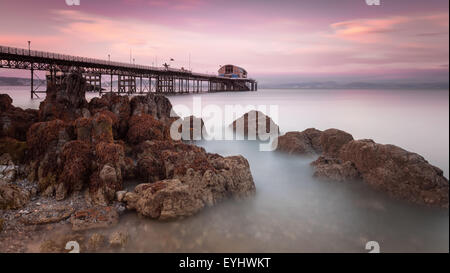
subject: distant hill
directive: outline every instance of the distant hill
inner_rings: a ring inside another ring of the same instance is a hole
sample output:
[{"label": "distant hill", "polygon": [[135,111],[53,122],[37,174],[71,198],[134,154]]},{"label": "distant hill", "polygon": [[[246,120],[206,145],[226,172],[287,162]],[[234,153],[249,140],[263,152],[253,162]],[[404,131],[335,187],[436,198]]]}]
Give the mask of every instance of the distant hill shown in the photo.
[{"label": "distant hill", "polygon": [[381,83],[359,82],[343,83],[339,83],[332,81],[327,81],[325,82],[307,82],[297,83],[275,84],[261,84],[257,87],[271,89],[269,88],[292,89],[449,89],[449,82],[425,83]]},{"label": "distant hill", "polygon": [[[31,79],[24,78],[10,77],[0,77],[0,86],[29,86],[31,82]],[[34,79],[34,85],[43,84],[45,84],[45,80],[42,80]]]}]

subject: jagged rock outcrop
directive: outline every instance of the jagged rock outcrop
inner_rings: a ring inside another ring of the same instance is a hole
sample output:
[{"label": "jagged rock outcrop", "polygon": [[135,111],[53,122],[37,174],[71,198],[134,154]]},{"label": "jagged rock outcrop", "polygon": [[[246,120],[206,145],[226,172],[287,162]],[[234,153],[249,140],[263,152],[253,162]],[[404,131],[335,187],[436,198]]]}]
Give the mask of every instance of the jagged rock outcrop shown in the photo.
[{"label": "jagged rock outcrop", "polygon": [[55,195],[62,198],[65,196],[65,190],[59,181],[58,177],[62,169],[60,154],[65,144],[70,141],[69,128],[62,120],[53,120],[48,122],[41,122],[33,124],[30,128],[27,134],[27,144],[29,148],[30,156],[30,162],[31,170],[28,179],[31,181],[38,181],[38,186],[40,193],[46,196],[51,196]]},{"label": "jagged rock outcrop", "polygon": [[376,143],[372,140],[355,140],[349,142],[342,147],[339,153],[339,159],[344,162],[349,161],[353,163],[361,174],[365,182],[377,189],[384,191],[393,196],[408,200],[416,203],[448,207],[449,184],[448,179],[443,176],[443,171],[427,162],[423,157],[415,153],[409,152],[401,148],[394,145],[385,145]]},{"label": "jagged rock outcrop", "polygon": [[141,185],[137,187],[134,193],[126,193],[125,198],[128,208],[136,209],[138,213],[148,217],[164,220],[192,215],[206,206],[211,206],[227,198],[249,196],[255,192],[255,187],[247,160],[241,156],[227,157],[222,157],[216,154],[209,154],[199,147],[178,142],[164,141],[146,141],[140,146],[139,162],[140,172],[152,182],[158,179],[155,183]]},{"label": "jagged rock outcrop", "polygon": [[314,128],[310,128],[300,132],[289,132],[282,136],[278,137],[277,147],[277,151],[285,152],[289,154],[304,155],[313,156],[322,153],[322,146],[320,141],[322,133],[323,132]]},{"label": "jagged rock outcrop", "polygon": [[90,177],[89,188],[90,196],[93,204],[107,206],[114,198],[116,192],[122,189],[123,176],[122,174],[126,166],[124,150],[122,145],[111,143],[101,142],[95,146],[95,155],[96,159],[95,161],[96,169]]},{"label": "jagged rock outcrop", "polygon": [[39,121],[48,121],[56,119],[67,121],[72,121],[82,116],[87,111],[88,113],[88,104],[85,98],[86,81],[80,73],[71,73],[66,76],[62,84],[56,85],[48,84],[45,99],[40,105],[39,110]]},{"label": "jagged rock outcrop", "polygon": [[20,108],[12,106],[13,101],[9,95],[5,94],[0,94],[0,138],[8,137],[16,139],[21,141],[25,141],[27,132],[30,126],[34,123],[38,121],[38,110],[28,109],[24,110]]},{"label": "jagged rock outcrop", "polygon": [[89,109],[92,114],[95,114],[99,112],[109,115],[113,122],[113,126],[114,138],[119,139],[124,138],[128,129],[128,120],[130,116],[131,112],[130,99],[126,96],[121,96],[117,94],[112,93],[108,93],[99,98],[93,98],[89,103]]},{"label": "jagged rock outcrop", "polygon": [[252,110],[242,116],[234,121],[230,126],[236,134],[242,135],[246,137],[251,137],[256,136],[257,140],[258,139],[266,140],[269,135],[275,135],[279,134],[279,127],[270,117],[259,111]]}]

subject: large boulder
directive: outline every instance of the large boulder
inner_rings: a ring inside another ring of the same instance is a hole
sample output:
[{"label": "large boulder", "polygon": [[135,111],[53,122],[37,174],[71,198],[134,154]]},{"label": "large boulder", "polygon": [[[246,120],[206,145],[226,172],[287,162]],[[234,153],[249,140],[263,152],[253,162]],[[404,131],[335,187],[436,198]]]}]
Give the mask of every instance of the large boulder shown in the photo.
[{"label": "large boulder", "polygon": [[311,164],[314,168],[314,177],[322,178],[335,181],[341,181],[357,180],[361,178],[359,172],[351,161],[342,162],[338,159],[334,158],[329,158],[324,156],[320,156],[317,160],[313,161]]},{"label": "large boulder", "polygon": [[192,215],[206,206],[211,206],[229,197],[241,198],[251,195],[255,192],[255,187],[247,160],[241,156],[225,157],[215,154],[209,154],[199,147],[178,142],[164,141],[147,141],[140,145],[139,161],[150,159],[156,162],[149,169],[145,170],[146,165],[140,164],[140,172],[152,181],[158,178],[162,180],[136,187],[135,192],[126,194],[125,198],[128,208],[137,210],[139,214],[156,219],[165,220]]},{"label": "large boulder", "polygon": [[320,140],[323,132],[314,128],[310,128],[300,132],[289,132],[282,136],[278,137],[277,147],[277,151],[285,152],[289,154],[304,155],[313,156],[322,153],[322,148]]},{"label": "large boulder", "polygon": [[324,155],[331,157],[337,157],[342,146],[349,142],[353,140],[353,136],[350,134],[346,132],[336,129],[330,129],[323,131],[320,137],[320,141]]},{"label": "large boulder", "polygon": [[20,108],[12,106],[12,99],[6,94],[0,94],[0,138],[7,137],[14,138],[23,141],[25,140],[27,131],[32,124],[38,121],[38,111],[36,110],[28,109],[24,110]]},{"label": "large boulder", "polygon": [[45,99],[40,105],[39,110],[39,121],[47,121],[55,119],[60,119],[66,121],[72,121],[83,116],[84,112],[86,112],[88,105],[87,101],[85,97],[86,81],[80,73],[71,73],[66,76],[62,84],[48,84]]},{"label": "large boulder", "polygon": [[270,117],[259,111],[252,110],[234,121],[230,126],[236,134],[242,135],[246,137],[254,136],[257,138],[264,140],[270,135],[275,135],[279,134],[279,127]]},{"label": "large boulder", "polygon": [[353,140],[344,145],[339,152],[339,159],[343,162],[349,161],[353,163],[361,174],[365,182],[378,189],[385,191],[391,195],[417,203],[448,207],[449,184],[448,179],[443,176],[443,171],[427,162],[423,157],[415,153],[409,152],[397,146],[378,144],[371,140]]}]

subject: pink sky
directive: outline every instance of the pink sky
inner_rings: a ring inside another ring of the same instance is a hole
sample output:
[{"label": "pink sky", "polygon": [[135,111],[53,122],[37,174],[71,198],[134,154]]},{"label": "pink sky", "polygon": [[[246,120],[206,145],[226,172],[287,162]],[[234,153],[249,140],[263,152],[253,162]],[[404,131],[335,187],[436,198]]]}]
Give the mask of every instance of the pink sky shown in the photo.
[{"label": "pink sky", "polygon": [[[188,67],[190,53],[192,70],[199,72],[216,72],[220,65],[230,63],[240,65],[249,71],[250,76],[266,79],[334,80],[338,79],[359,80],[423,79],[423,81],[448,81],[449,45],[449,0],[381,0],[381,6],[367,6],[364,0],[306,0],[278,1],[244,0],[236,1],[190,0],[81,0],[81,6],[67,6],[64,0],[0,0],[0,45],[27,47],[27,40],[32,40],[32,49],[106,59],[109,53],[114,61],[129,62],[130,48],[137,63],[150,65],[156,61],[160,64],[174,58],[174,67]],[[0,76],[15,76],[17,72],[0,70]]]}]

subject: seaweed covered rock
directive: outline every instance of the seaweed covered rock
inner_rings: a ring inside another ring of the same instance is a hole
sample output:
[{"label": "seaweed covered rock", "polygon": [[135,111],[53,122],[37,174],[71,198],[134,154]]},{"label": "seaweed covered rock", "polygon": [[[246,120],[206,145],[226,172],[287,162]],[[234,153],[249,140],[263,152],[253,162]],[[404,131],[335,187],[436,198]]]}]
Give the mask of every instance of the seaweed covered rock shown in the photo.
[{"label": "seaweed covered rock", "polygon": [[353,136],[350,134],[346,132],[336,129],[328,129],[324,131],[323,131],[320,137],[320,141],[324,155],[326,155],[330,157],[337,157],[342,146],[349,142],[353,140]]},{"label": "seaweed covered rock", "polygon": [[90,177],[89,188],[90,197],[93,203],[97,205],[107,205],[114,199],[116,191],[122,190],[123,175],[122,174],[126,168],[125,156],[123,146],[118,144],[103,142],[101,142],[95,146],[95,152],[96,162],[95,160],[96,169]]},{"label": "seaweed covered rock", "polygon": [[83,116],[83,112],[87,111],[88,105],[86,98],[85,100],[86,81],[80,73],[71,73],[66,76],[62,84],[48,84],[45,99],[40,105],[39,110],[39,121],[47,121],[55,119],[58,119],[66,121],[72,121]]},{"label": "seaweed covered rock", "polygon": [[0,94],[0,138],[7,137],[14,138],[23,141],[26,139],[26,134],[28,130],[32,124],[38,121],[38,111],[36,110],[28,109],[24,110],[20,108],[12,106],[12,99],[6,94]]},{"label": "seaweed covered rock", "polygon": [[59,185],[56,192],[56,200],[63,200],[69,193],[76,191],[81,191],[88,180],[91,172],[91,168],[92,154],[90,145],[81,141],[76,140],[68,142],[63,146],[61,154],[62,171],[59,175]]},{"label": "seaweed covered rock", "polygon": [[423,157],[415,153],[409,152],[401,148],[394,145],[385,145],[376,143],[372,140],[354,140],[349,142],[341,148],[339,155],[339,159],[344,162],[349,161],[353,163],[361,174],[365,182],[377,189],[384,191],[393,196],[408,200],[416,203],[432,205],[444,207],[448,207],[449,184],[448,180],[443,175],[443,171],[427,162]]},{"label": "seaweed covered rock", "polygon": [[168,129],[164,125],[164,124],[157,120],[151,115],[147,114],[141,114],[132,116],[129,121],[129,129],[127,135],[127,139],[130,144],[135,145],[139,144],[147,140],[163,140],[168,138]]},{"label": "seaweed covered rock", "polygon": [[58,189],[62,189],[58,182],[58,175],[62,169],[61,166],[60,154],[64,145],[71,140],[70,139],[67,125],[62,120],[53,120],[48,122],[41,122],[33,124],[30,128],[27,134],[27,144],[29,148],[31,172],[28,178],[32,181],[37,180],[39,190],[43,195],[50,196],[54,195]]},{"label": "seaweed covered rock", "polygon": [[313,156],[322,153],[322,148],[320,140],[323,132],[314,128],[310,128],[300,132],[289,132],[282,136],[278,137],[277,147],[277,151],[285,152],[289,154],[304,155]]},{"label": "seaweed covered rock", "polygon": [[146,171],[146,165],[140,164],[140,172],[145,173],[147,177],[153,180],[158,177],[161,181],[136,187],[135,192],[125,194],[125,199],[128,208],[135,209],[141,215],[162,220],[170,219],[192,215],[206,206],[211,206],[227,198],[233,197],[238,198],[249,196],[255,192],[255,187],[247,160],[241,156],[225,157],[215,154],[209,154],[199,147],[178,142],[164,141],[145,141],[140,147],[139,161],[150,159],[158,163]]},{"label": "seaweed covered rock", "polygon": [[110,115],[109,115],[104,111],[96,113],[93,117],[87,118],[81,118],[77,119],[74,123],[74,128],[77,139],[78,140],[93,144],[94,145],[101,142],[108,142],[110,143],[114,141],[113,132],[113,120]]},{"label": "seaweed covered rock", "polygon": [[234,132],[238,134],[249,138],[253,136],[257,138],[264,139],[269,135],[275,135],[279,134],[279,127],[270,117],[259,111],[252,110],[234,121],[229,127],[232,127]]},{"label": "seaweed covered rock", "polygon": [[105,94],[100,98],[93,98],[89,103],[89,108],[92,114],[95,114],[99,112],[109,115],[113,122],[113,130],[115,138],[120,139],[125,138],[126,133],[128,128],[128,120],[131,114],[131,109],[130,102],[128,96],[123,96],[112,93],[107,93],[109,94]]}]

